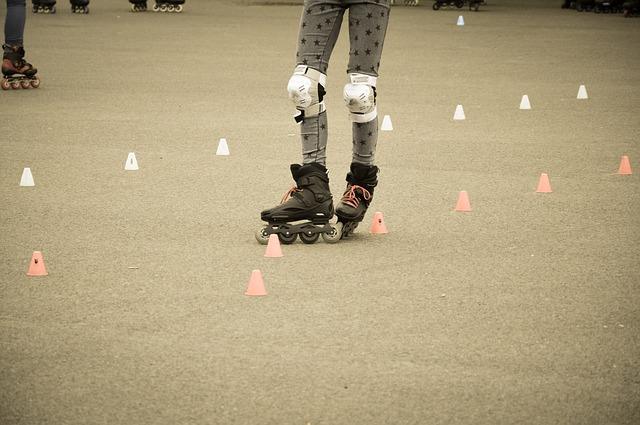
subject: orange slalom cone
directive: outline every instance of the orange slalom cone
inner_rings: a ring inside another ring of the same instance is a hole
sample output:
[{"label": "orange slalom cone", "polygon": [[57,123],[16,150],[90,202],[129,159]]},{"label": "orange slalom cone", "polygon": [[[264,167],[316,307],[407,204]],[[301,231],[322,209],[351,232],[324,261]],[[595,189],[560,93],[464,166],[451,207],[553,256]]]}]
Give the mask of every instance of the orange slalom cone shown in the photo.
[{"label": "orange slalom cone", "polygon": [[245,295],[250,296],[263,296],[267,295],[266,288],[265,290],[262,274],[259,270],[253,270],[246,290]]},{"label": "orange slalom cone", "polygon": [[375,234],[387,234],[388,230],[384,221],[384,218],[382,212],[375,212],[370,229],[370,233]]},{"label": "orange slalom cone", "polygon": [[460,191],[459,194],[458,200],[455,209],[455,211],[460,212],[470,212],[472,211],[468,195],[466,191]]},{"label": "orange slalom cone", "polygon": [[45,265],[42,253],[39,251],[34,251],[32,257],[27,274],[27,276],[44,276],[48,275]]},{"label": "orange slalom cone", "polygon": [[281,247],[277,234],[270,234],[269,237],[267,247],[265,252],[264,257],[271,258],[283,257],[283,253]]},{"label": "orange slalom cone", "polygon": [[624,175],[631,175],[632,173],[630,162],[628,156],[624,155],[621,159],[618,172],[617,174]]},{"label": "orange slalom cone", "polygon": [[552,193],[552,191],[548,175],[546,173],[542,173],[539,179],[538,187],[537,188],[536,192],[539,193]]}]

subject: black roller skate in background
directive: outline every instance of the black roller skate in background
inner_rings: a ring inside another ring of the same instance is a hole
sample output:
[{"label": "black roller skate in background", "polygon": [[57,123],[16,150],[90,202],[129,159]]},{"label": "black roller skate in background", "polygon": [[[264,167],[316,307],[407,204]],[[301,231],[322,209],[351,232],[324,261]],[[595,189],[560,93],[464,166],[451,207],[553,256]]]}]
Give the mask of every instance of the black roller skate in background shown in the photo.
[{"label": "black roller skate in background", "polygon": [[347,187],[340,201],[336,206],[335,213],[338,218],[338,224],[342,224],[341,233],[343,238],[349,236],[357,227],[363,219],[372,200],[374,189],[377,185],[377,176],[379,169],[375,166],[369,166],[356,163],[352,163],[346,178],[347,183]]},{"label": "black roller skate in background", "polygon": [[134,12],[142,12],[147,11],[147,1],[145,0],[128,0],[131,4],[131,11]]},{"label": "black roller skate in background", "polygon": [[153,12],[170,12],[168,13],[174,12],[179,13],[183,11],[183,6],[182,6],[185,2],[185,0],[157,0],[153,7]]},{"label": "black roller skate in background", "polygon": [[630,17],[639,16],[640,14],[640,0],[632,0],[630,1],[625,1],[623,5],[623,12],[625,17]]},{"label": "black roller skate in background", "polygon": [[464,6],[465,2],[464,0],[436,0],[432,6],[433,10],[438,10],[442,8],[443,7],[452,7],[461,8]]},{"label": "black roller skate in background", "polygon": [[289,190],[279,205],[273,208],[261,212],[261,219],[269,224],[256,232],[256,239],[262,244],[267,244],[270,234],[277,234],[280,241],[284,244],[292,244],[299,236],[303,243],[310,244],[315,243],[321,235],[326,242],[334,243],[340,240],[341,233],[338,227],[329,223],[334,213],[332,197],[329,187],[329,181],[326,169],[323,165],[316,163],[306,164],[307,165],[292,164],[290,168],[296,186]]},{"label": "black roller skate in background", "polygon": [[619,13],[623,11],[623,6],[624,0],[596,0],[594,7],[594,13]]},{"label": "black roller skate in background", "polygon": [[32,0],[32,9],[33,13],[52,14],[56,14],[56,0]]},{"label": "black roller skate in background", "polygon": [[575,7],[578,12],[588,11],[592,11],[594,9],[595,5],[595,0],[577,0],[575,4]]},{"label": "black roller skate in background", "polygon": [[89,12],[89,0],[71,0],[71,9],[72,13],[81,14],[88,14]]},{"label": "black roller skate in background", "polygon": [[[1,71],[2,69],[3,78],[0,83],[0,87],[4,90],[15,89],[39,88],[40,82],[36,75],[37,69],[23,59],[25,52],[23,46],[6,46],[5,44]],[[8,53],[6,50],[10,50]]]}]

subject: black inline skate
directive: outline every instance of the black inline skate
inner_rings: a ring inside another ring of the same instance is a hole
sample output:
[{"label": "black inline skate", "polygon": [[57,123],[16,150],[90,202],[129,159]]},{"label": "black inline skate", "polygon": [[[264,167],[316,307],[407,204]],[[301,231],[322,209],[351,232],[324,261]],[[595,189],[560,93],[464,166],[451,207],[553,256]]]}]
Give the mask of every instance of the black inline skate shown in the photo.
[{"label": "black inline skate", "polygon": [[594,9],[595,5],[595,0],[577,0],[575,6],[576,10],[579,12],[587,11],[591,11]]},{"label": "black inline skate", "polygon": [[134,12],[143,12],[147,11],[147,0],[128,0],[131,4],[131,11]]},{"label": "black inline skate", "polygon": [[356,163],[351,163],[350,172],[346,175],[347,187],[339,203],[337,204],[335,212],[338,219],[338,223],[342,225],[341,232],[343,238],[349,236],[363,219],[372,200],[374,189],[377,185],[377,176],[379,169],[375,166],[369,166]]},{"label": "black inline skate", "polygon": [[185,2],[185,0],[157,0],[153,7],[153,12],[170,12],[168,13],[174,12],[179,13],[183,11],[183,6],[182,6]]},{"label": "black inline skate", "polygon": [[3,45],[4,52],[1,70],[2,70],[3,78],[0,83],[0,87],[4,90],[24,88],[22,89],[35,88],[39,88],[40,82],[36,75],[37,69],[24,60],[25,52],[23,46],[11,46]]},{"label": "black inline skate", "polygon": [[56,14],[56,0],[32,0],[32,9],[33,13],[52,14]]},{"label": "black inline skate", "polygon": [[88,14],[89,12],[89,0],[71,0],[71,9],[72,13],[79,14]]},{"label": "black inline skate", "polygon": [[328,223],[334,213],[332,197],[329,187],[329,181],[326,168],[322,165],[317,163],[303,165],[295,164],[290,165],[291,172],[296,185],[286,193],[280,205],[261,212],[261,219],[269,224],[256,232],[256,239],[262,244],[267,244],[270,234],[277,234],[280,241],[284,244],[292,244],[299,235],[303,243],[310,244],[315,243],[321,234],[326,243],[334,243],[340,240],[341,236],[340,229],[335,225]]},{"label": "black inline skate", "polygon": [[625,17],[631,17],[640,15],[640,0],[633,0],[629,1],[626,1],[623,5],[623,12]]},{"label": "black inline skate", "polygon": [[465,5],[465,0],[436,0],[432,6],[433,10],[438,10],[443,7],[452,7],[461,8]]},{"label": "black inline skate", "polygon": [[618,13],[623,11],[623,4],[624,0],[596,0],[594,7],[594,13]]}]

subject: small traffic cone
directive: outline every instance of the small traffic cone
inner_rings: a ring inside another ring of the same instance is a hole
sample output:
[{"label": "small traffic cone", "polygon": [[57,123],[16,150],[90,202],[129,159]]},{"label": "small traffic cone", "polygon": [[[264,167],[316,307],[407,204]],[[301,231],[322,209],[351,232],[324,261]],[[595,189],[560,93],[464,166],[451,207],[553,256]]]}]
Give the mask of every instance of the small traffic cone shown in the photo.
[{"label": "small traffic cone", "polygon": [[458,19],[457,20],[457,26],[464,26],[465,24],[464,19],[462,15],[459,15]]},{"label": "small traffic cone", "polygon": [[264,257],[271,258],[283,257],[283,253],[281,247],[277,234],[270,234],[269,237],[267,247],[265,252]]},{"label": "small traffic cone", "polygon": [[375,234],[387,234],[388,230],[384,221],[383,212],[375,212],[370,229],[370,233]]},{"label": "small traffic cone", "polygon": [[629,157],[625,155],[621,157],[621,160],[618,172],[617,174],[622,175],[631,175],[632,173]]},{"label": "small traffic cone", "polygon": [[522,96],[522,98],[519,109],[524,110],[530,110],[531,108],[530,100],[529,99],[528,94],[527,96],[526,94]]},{"label": "small traffic cone", "polygon": [[253,270],[246,290],[245,295],[250,296],[263,296],[267,295],[266,288],[265,290],[262,274],[259,270]]},{"label": "small traffic cone", "polygon": [[459,194],[458,200],[455,209],[455,211],[460,212],[470,212],[472,211],[468,195],[466,191],[460,191]]},{"label": "small traffic cone", "polygon": [[34,251],[32,257],[27,274],[27,276],[44,276],[48,275],[45,265],[42,253],[39,251]]},{"label": "small traffic cone", "polygon": [[587,99],[589,98],[587,92],[585,85],[581,85],[580,84],[579,89],[577,96],[577,99]]},{"label": "small traffic cone", "polygon": [[542,173],[540,176],[538,186],[536,192],[539,193],[552,193],[552,191],[548,175],[546,173]]},{"label": "small traffic cone", "polygon": [[124,169],[128,171],[132,171],[139,170],[139,168],[137,160],[134,152],[130,152],[128,155],[125,165]]},{"label": "small traffic cone", "polygon": [[35,182],[34,181],[33,176],[29,167],[24,167],[20,182],[20,186],[25,187],[31,187],[35,186]]},{"label": "small traffic cone", "polygon": [[393,129],[393,127],[391,119],[389,115],[385,115],[382,122],[381,129],[383,131],[392,131]]},{"label": "small traffic cone", "polygon": [[229,148],[227,142],[228,141],[224,138],[220,138],[218,146],[217,148],[216,155],[221,156],[229,156],[230,154]]},{"label": "small traffic cone", "polygon": [[466,118],[463,108],[464,107],[460,104],[459,103],[456,107],[454,114],[453,120],[465,120]]}]

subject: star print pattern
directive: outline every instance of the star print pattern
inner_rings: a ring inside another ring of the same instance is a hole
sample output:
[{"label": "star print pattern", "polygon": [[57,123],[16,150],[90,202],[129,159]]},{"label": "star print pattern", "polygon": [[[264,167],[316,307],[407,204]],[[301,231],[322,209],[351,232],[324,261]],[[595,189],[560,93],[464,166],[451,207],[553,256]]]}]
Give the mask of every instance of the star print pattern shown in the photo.
[{"label": "star print pattern", "polygon": [[[347,73],[365,73],[377,77],[389,18],[390,0],[304,0],[299,35],[297,40],[296,63],[309,66],[327,75],[329,61],[338,38],[343,20],[347,19],[350,46]],[[326,155],[326,145],[328,132],[326,111],[315,117],[305,117],[301,124],[302,155],[304,163],[314,162],[325,163]],[[378,118],[366,123],[352,123],[352,142],[353,160],[362,163],[373,164],[378,136]]]},{"label": "star print pattern", "polygon": [[350,44],[348,72],[361,72],[377,76],[379,67],[379,59],[381,55],[389,17],[389,6],[390,0],[305,0],[300,27],[296,57],[297,63],[307,65],[327,74],[329,60],[338,37],[343,19],[348,14],[348,21]]}]

